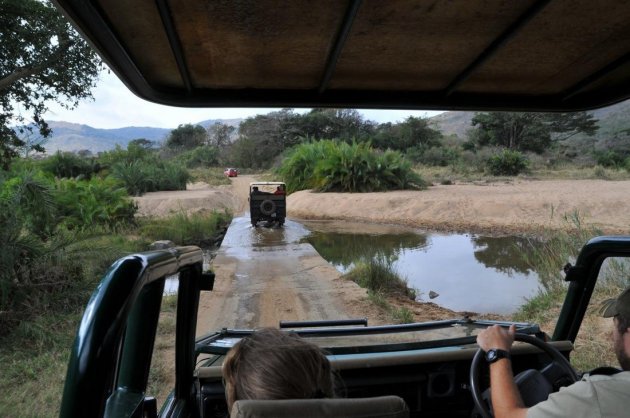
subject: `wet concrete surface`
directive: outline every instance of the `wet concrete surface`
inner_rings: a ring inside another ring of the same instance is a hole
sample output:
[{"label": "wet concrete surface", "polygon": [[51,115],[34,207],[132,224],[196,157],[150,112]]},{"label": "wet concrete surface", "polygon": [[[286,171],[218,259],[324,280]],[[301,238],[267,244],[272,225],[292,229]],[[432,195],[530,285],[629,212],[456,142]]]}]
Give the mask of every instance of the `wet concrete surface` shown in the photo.
[{"label": "wet concrete surface", "polygon": [[365,298],[365,290],[346,280],[340,279],[340,273],[317,253],[311,244],[300,242],[310,232],[299,223],[288,219],[283,227],[252,226],[248,214],[234,218],[212,263],[216,276],[215,289],[202,295],[198,320],[198,335],[224,327],[235,328],[254,328],[266,326],[277,327],[280,320],[330,320],[354,317],[362,310],[352,304]]}]

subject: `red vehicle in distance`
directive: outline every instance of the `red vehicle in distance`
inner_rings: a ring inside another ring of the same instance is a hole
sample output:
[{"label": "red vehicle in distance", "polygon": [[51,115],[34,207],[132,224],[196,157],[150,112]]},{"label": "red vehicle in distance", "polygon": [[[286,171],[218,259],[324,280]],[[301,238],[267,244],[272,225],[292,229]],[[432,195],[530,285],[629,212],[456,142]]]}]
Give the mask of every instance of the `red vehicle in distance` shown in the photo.
[{"label": "red vehicle in distance", "polygon": [[224,174],[228,177],[237,177],[238,173],[238,170],[235,168],[226,168],[224,172]]}]

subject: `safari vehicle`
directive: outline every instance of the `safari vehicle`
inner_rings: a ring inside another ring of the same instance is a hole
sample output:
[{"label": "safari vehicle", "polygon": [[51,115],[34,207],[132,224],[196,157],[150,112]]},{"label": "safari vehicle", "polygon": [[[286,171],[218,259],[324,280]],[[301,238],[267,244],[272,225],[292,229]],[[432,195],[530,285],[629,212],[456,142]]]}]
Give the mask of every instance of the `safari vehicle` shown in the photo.
[{"label": "safari vehicle", "polygon": [[252,182],[249,187],[249,198],[251,223],[255,228],[258,222],[263,221],[270,223],[277,223],[280,227],[284,224],[286,216],[286,185],[282,182]]},{"label": "safari vehicle", "polygon": [[[562,0],[431,2],[396,0],[337,0],[277,2],[267,1],[190,1],[55,0],[59,7],[132,91],[149,101],[178,106],[327,107],[485,110],[575,111],[607,105],[630,98],[630,3],[614,1]],[[202,253],[197,247],[185,247],[127,256],[114,264],[92,296],[79,327],[69,363],[61,411],[61,417],[226,417],[220,364],[228,348],[251,330],[222,329],[195,340],[196,314],[200,292],[213,290],[213,274],[202,270]],[[372,327],[355,322],[282,324],[327,349],[349,398],[359,398],[358,405],[370,404],[369,396],[398,395],[407,403],[411,417],[491,415],[481,393],[489,380],[475,345],[475,334],[492,322],[464,317],[426,323]],[[520,386],[537,381],[531,403],[577,378],[567,362],[605,259],[630,256],[630,237],[598,237],[586,243],[574,264],[566,267],[567,294],[554,330],[541,330],[537,324],[516,324],[524,345],[514,348],[513,363],[514,371],[538,370],[520,377]],[[179,276],[175,351],[176,378],[172,394],[159,411],[146,386],[165,278],[178,272]]]}]

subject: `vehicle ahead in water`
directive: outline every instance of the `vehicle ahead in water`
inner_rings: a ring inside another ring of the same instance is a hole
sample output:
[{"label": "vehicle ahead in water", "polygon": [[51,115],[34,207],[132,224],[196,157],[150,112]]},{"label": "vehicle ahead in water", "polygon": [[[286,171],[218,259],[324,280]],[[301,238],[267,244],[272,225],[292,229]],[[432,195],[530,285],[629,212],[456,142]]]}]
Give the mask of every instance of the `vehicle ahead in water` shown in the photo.
[{"label": "vehicle ahead in water", "polygon": [[[195,106],[396,108],[400,109],[572,111],[603,106],[630,98],[630,3],[614,1],[536,0],[513,2],[498,0],[472,0],[464,2],[362,1],[223,2],[202,0],[141,2],[88,0],[54,0],[120,78],[141,98],[168,105]],[[175,351],[176,373],[173,392],[159,412],[160,417],[210,417],[227,416],[220,365],[227,350],[250,331],[224,329],[195,339],[195,325],[200,292],[213,290],[213,274],[202,272],[202,252],[197,247],[183,247],[128,256],[114,263],[91,298],[78,331],[68,368],[61,417],[158,417],[156,402],[146,388],[166,277],[179,272]],[[475,334],[492,322],[462,317],[427,323],[373,327],[354,322],[281,324],[327,349],[349,397],[363,398],[394,394],[404,399],[413,417],[490,415],[482,393],[488,375],[475,344]],[[577,378],[567,362],[603,263],[609,257],[630,257],[630,237],[599,237],[587,242],[573,266],[566,267],[566,298],[551,336],[534,324],[517,323],[520,338],[528,344],[514,348],[513,367],[516,372],[533,369],[541,372],[521,375],[521,385],[537,381],[531,403]],[[531,344],[550,354],[546,357]]]},{"label": "vehicle ahead in water", "polygon": [[270,224],[276,224],[280,226],[284,224],[286,216],[286,186],[284,182],[252,182],[249,186],[249,198],[251,223],[255,228],[259,222],[264,221]]}]

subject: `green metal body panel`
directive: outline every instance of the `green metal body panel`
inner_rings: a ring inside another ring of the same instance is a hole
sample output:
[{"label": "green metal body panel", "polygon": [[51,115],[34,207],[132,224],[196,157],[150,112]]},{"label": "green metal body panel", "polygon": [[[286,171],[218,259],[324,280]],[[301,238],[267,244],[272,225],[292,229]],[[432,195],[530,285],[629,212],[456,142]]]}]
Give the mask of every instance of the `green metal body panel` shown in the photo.
[{"label": "green metal body panel", "polygon": [[166,277],[179,273],[178,305],[176,339],[176,386],[174,394],[174,408],[180,409],[191,400],[196,320],[196,315],[200,290],[212,288],[213,275],[202,274],[203,255],[198,247],[179,247],[173,249],[148,252],[122,258],[113,264],[100,283],[88,303],[72,349],[65,384],[60,417],[99,417],[104,416],[127,417],[144,416],[144,400],[154,341]]}]

